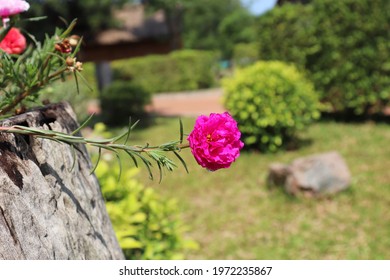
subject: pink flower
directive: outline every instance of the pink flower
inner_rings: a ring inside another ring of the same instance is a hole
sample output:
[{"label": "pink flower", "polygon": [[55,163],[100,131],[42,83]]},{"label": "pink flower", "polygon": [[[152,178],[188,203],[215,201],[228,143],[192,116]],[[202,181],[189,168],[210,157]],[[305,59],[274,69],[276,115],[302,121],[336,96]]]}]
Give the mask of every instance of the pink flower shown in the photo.
[{"label": "pink flower", "polygon": [[12,15],[18,14],[20,13],[28,10],[30,6],[26,1],[20,0],[0,0],[0,17],[7,18]]},{"label": "pink flower", "polygon": [[226,112],[222,114],[212,113],[209,117],[201,115],[197,118],[194,129],[190,134],[187,139],[189,142],[192,153],[199,165],[209,170],[214,171],[223,168],[227,168],[240,156],[240,149],[245,145],[240,140],[241,134],[237,126],[237,122],[233,119],[229,113]]},{"label": "pink flower", "polygon": [[7,34],[4,38],[0,43],[0,49],[9,54],[19,54],[23,52],[25,50],[26,46],[26,40],[25,38],[20,32],[17,28],[11,28]]}]

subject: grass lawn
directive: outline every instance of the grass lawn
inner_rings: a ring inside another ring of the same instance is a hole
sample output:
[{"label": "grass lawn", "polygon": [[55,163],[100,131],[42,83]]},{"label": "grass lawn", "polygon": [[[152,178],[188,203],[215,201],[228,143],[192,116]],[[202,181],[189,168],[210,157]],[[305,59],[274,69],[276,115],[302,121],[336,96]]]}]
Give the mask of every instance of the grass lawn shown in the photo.
[{"label": "grass lawn", "polygon": [[[390,126],[385,124],[348,124],[328,122],[322,122],[313,125],[300,136],[309,143],[298,150],[269,155],[251,152],[243,152],[241,156],[230,169],[208,172],[197,165],[188,149],[181,152],[189,166],[190,174],[186,174],[183,166],[172,173],[166,173],[161,184],[149,180],[146,170],[142,169],[138,179],[146,185],[153,187],[164,197],[177,199],[184,220],[189,227],[188,235],[200,244],[200,249],[187,255],[187,259],[390,259]],[[353,176],[353,183],[350,189],[333,197],[314,200],[301,198],[292,198],[279,189],[268,189],[265,183],[268,165],[273,162],[281,162],[288,163],[297,157],[336,149],[344,156]],[[178,119],[161,119],[156,119],[156,126],[134,132],[131,137],[136,144],[156,144],[176,139],[179,134]],[[185,133],[189,133],[193,127],[194,119],[183,119]]]}]

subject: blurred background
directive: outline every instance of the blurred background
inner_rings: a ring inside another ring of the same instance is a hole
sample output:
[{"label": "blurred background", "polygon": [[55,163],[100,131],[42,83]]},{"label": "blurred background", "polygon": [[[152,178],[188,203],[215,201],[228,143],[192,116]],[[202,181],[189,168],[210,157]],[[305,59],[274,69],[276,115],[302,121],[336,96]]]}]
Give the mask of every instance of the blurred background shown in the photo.
[{"label": "blurred background", "polygon": [[[150,180],[144,167],[136,168],[131,160],[123,160],[124,172],[118,182],[119,168],[111,154],[105,154],[96,172],[121,246],[128,259],[390,259],[390,124],[390,0],[294,0],[147,0],[143,1],[107,0],[30,0],[31,8],[24,16],[31,17],[45,15],[46,19],[23,27],[39,40],[77,18],[78,23],[74,32],[84,39],[79,58],[83,63],[83,76],[92,89],[80,82],[81,90],[77,95],[74,80],[53,84],[44,90],[43,98],[55,102],[67,99],[76,111],[80,122],[95,112],[95,126],[84,132],[95,136],[111,136],[127,125],[128,117],[142,120],[129,141],[135,144],[158,144],[179,138],[179,117],[183,120],[185,133],[190,133],[197,115],[228,111],[238,120],[246,148],[230,169],[210,173],[198,167],[189,150],[181,152],[188,165],[189,175],[180,165],[174,173],[164,173],[164,181]],[[332,195],[311,196],[286,194],[282,187],[270,187],[266,181],[270,164],[275,162],[289,163],[298,157],[336,150],[344,158],[352,177],[348,190]],[[96,159],[96,151],[91,151],[92,158]]]}]

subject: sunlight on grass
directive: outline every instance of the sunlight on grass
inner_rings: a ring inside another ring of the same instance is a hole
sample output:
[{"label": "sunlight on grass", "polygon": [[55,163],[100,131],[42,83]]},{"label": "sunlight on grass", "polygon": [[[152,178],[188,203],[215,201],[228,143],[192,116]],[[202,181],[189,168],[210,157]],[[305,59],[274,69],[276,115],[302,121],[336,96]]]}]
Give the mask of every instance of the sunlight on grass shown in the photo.
[{"label": "sunlight on grass", "polygon": [[[186,174],[182,165],[173,173],[166,173],[161,184],[156,181],[150,181],[146,171],[142,170],[139,178],[145,185],[154,187],[163,197],[177,199],[185,222],[190,226],[190,237],[200,243],[200,250],[187,255],[187,259],[390,259],[390,216],[388,212],[390,205],[390,128],[384,124],[346,124],[325,122],[312,125],[301,137],[311,143],[298,150],[273,154],[263,154],[252,152],[243,152],[241,156],[230,169],[208,172],[197,165],[189,150],[182,150],[182,154],[189,166],[190,174]],[[279,189],[269,189],[265,183],[269,163],[275,162],[288,163],[297,157],[337,149],[345,158],[353,176],[353,183],[350,189],[333,197],[324,198],[315,200],[292,198]],[[156,119],[156,125],[133,133],[133,141],[141,145],[151,139],[157,144],[172,140],[179,136],[179,119]],[[189,133],[193,126],[195,119],[183,119],[185,133]]]}]

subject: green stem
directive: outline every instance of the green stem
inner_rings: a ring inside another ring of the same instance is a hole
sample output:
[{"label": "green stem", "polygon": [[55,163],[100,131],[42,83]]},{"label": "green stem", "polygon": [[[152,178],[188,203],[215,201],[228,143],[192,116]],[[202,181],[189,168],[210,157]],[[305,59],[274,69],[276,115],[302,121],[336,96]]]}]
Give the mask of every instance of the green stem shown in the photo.
[{"label": "green stem", "polygon": [[27,90],[21,93],[14,98],[11,103],[10,103],[6,106],[0,110],[0,115],[3,115],[7,113],[13,109],[26,98],[32,94],[34,92],[43,86],[47,84],[51,80],[57,76],[61,75],[61,74],[67,70],[67,68],[66,67],[58,70],[54,73],[48,76],[48,78],[38,83],[34,86]]}]

